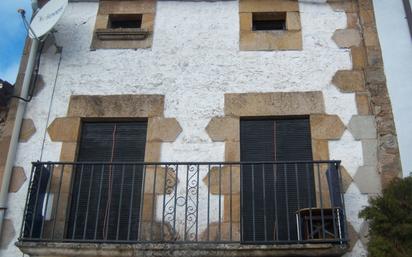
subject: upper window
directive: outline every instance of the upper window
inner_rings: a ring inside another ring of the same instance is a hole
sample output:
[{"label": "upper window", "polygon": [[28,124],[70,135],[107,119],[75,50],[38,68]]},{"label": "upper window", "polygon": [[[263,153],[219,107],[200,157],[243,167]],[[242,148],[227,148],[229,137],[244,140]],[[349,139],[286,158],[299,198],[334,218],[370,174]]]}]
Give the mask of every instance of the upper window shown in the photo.
[{"label": "upper window", "polygon": [[94,34],[91,47],[93,49],[108,48],[106,49],[123,48],[135,49],[140,48],[150,48],[153,40],[153,32],[156,1],[152,0],[124,1],[126,0],[111,1],[109,0],[101,0],[99,3],[99,9],[97,14]]},{"label": "upper window", "polygon": [[297,50],[302,50],[302,39],[299,8],[298,1],[282,0],[268,0],[264,1],[248,0],[239,0],[240,32],[240,50],[245,51]]},{"label": "upper window", "polygon": [[275,12],[271,13],[253,13],[253,17],[252,26],[253,31],[278,30],[285,30],[286,28],[286,13],[284,12]]}]

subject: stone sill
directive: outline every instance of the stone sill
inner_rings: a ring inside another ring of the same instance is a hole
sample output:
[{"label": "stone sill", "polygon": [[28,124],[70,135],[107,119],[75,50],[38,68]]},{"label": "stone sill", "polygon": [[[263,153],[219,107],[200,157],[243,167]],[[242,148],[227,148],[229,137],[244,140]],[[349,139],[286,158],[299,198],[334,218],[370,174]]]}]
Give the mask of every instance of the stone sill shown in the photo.
[{"label": "stone sill", "polygon": [[248,257],[252,256],[257,257],[282,256],[341,256],[347,252],[347,247],[334,244],[304,244],[282,245],[252,245],[230,244],[201,244],[197,243],[189,244],[165,244],[167,243],[151,244],[147,243],[141,244],[102,244],[80,243],[22,242],[17,242],[16,245],[24,253],[30,256],[47,257],[80,257],[85,256],[90,257],[94,256],[97,257],[124,257],[128,256],[141,257],[147,256],[160,257],[164,257],[168,256],[173,257],[183,256],[188,257],[213,257],[217,256],[224,257]]},{"label": "stone sill", "polygon": [[146,39],[149,33],[150,32],[139,29],[96,29],[96,35],[99,40],[142,40]]}]

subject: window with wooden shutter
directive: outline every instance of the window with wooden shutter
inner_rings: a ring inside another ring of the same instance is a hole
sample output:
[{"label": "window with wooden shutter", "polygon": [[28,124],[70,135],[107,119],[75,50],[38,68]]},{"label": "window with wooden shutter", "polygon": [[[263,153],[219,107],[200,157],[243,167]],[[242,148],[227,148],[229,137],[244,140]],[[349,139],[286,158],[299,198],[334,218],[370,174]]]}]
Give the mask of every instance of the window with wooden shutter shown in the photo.
[{"label": "window with wooden shutter", "polygon": [[299,208],[314,207],[316,199],[314,189],[313,169],[309,163],[298,164],[294,163],[272,164],[263,162],[302,161],[312,161],[310,126],[308,118],[291,118],[287,119],[242,119],[240,125],[241,155],[241,162],[260,162],[262,163],[242,165],[242,242],[247,243],[259,243],[267,241],[297,240],[296,222],[295,213]]},{"label": "window with wooden shutter", "polygon": [[[67,230],[67,239],[122,240],[137,240],[140,216],[141,194],[143,171],[143,165],[125,165],[121,164],[111,165],[76,165],[73,178],[72,193]],[[87,122],[83,124],[77,162],[114,162],[121,163],[140,162],[144,161],[147,128],[147,121],[139,121],[135,122]]]}]

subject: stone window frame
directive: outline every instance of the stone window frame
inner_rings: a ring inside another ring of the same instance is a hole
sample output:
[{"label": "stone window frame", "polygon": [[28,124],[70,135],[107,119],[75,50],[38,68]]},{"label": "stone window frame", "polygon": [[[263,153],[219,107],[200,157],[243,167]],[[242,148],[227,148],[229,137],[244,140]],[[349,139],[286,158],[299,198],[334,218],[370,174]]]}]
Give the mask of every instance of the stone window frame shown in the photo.
[{"label": "stone window frame", "polygon": [[[127,49],[150,48],[152,45],[153,39],[154,23],[156,8],[156,0],[120,0],[116,1],[112,0],[100,0],[93,35],[91,46],[91,50],[102,49]],[[133,15],[137,14],[142,15],[141,26],[140,28],[129,28],[113,29],[109,28],[109,16],[112,15]]]},{"label": "stone window frame", "polygon": [[[234,93],[225,94],[224,99],[224,116],[213,117],[205,129],[212,141],[225,143],[225,162],[240,162],[240,119],[248,117],[300,117],[304,116],[309,117],[311,134],[313,160],[329,160],[329,152],[328,141],[339,140],[342,136],[346,128],[339,116],[326,113],[323,95],[322,91],[310,91],[306,92],[285,92],[263,93]],[[232,192],[224,191],[223,226],[231,219],[235,228],[240,228],[240,186],[238,182],[240,179],[240,169],[232,170]],[[207,186],[211,188],[211,194],[219,194],[217,190],[219,182],[220,175],[224,184],[230,182],[228,167],[224,166],[220,172],[218,169],[213,169],[204,177],[203,181]],[[326,175],[326,167],[322,167],[320,175],[320,186],[315,172],[315,183],[316,193],[319,203],[320,193],[319,188],[322,188],[323,207],[327,208],[329,202],[328,185]],[[348,188],[352,179],[344,167],[341,167],[341,171],[344,193]],[[231,197],[233,217],[227,215],[230,211],[230,206],[229,202]]]},{"label": "stone window frame", "polygon": [[[160,162],[161,146],[162,142],[174,142],[183,129],[175,118],[168,118],[164,117],[164,95],[71,95],[67,115],[66,117],[57,117],[49,126],[47,130],[52,142],[62,142],[60,157],[60,162],[76,162],[81,133],[82,121],[120,121],[147,120],[147,131],[144,162],[149,163],[155,163]],[[173,188],[176,182],[175,171],[170,167],[166,172],[164,169],[156,171],[153,165],[148,165],[145,169],[145,181],[144,185],[145,191],[143,200],[142,223],[142,231],[150,231],[144,226],[151,226],[154,215],[153,200],[156,195],[162,195],[164,191],[170,194],[174,190],[163,190],[164,180],[166,176],[168,183],[168,187]],[[60,189],[58,188],[60,175],[53,175],[52,179],[50,193],[60,193],[59,209],[67,210],[69,202],[70,188],[70,183],[72,179],[73,169],[70,165],[66,165],[63,170],[62,175],[64,181]],[[55,238],[64,238],[65,232],[65,227],[68,211],[57,212],[50,222],[44,224],[45,234],[49,233],[54,219],[56,219],[56,225]],[[156,185],[156,192],[153,188],[155,171],[157,174]],[[169,224],[163,224],[166,234],[170,229]],[[161,224],[155,221],[154,225],[160,228]],[[57,206],[57,202],[53,202],[53,206]]]},{"label": "stone window frame", "polygon": [[[299,6],[298,1],[288,0],[262,0],[258,1],[252,0],[239,0],[239,16],[240,24],[239,45],[240,51],[263,51],[286,50],[302,50],[302,36]],[[263,13],[266,12],[286,12],[286,30],[266,31],[253,31],[253,13]]]}]

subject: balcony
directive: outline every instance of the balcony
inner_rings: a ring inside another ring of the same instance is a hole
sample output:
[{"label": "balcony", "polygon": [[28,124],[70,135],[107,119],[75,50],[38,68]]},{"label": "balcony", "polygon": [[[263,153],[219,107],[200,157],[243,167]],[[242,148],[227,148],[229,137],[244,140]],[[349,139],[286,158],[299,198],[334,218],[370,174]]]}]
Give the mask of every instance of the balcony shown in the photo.
[{"label": "balcony", "polygon": [[30,182],[18,246],[23,252],[32,256],[82,256],[82,252],[91,256],[144,256],[148,254],[158,255],[213,256],[341,256],[345,251],[347,240],[344,201],[340,188],[341,178],[338,161],[324,161],[302,162],[296,162],[182,163],[91,163],[37,162],[33,164]]}]

